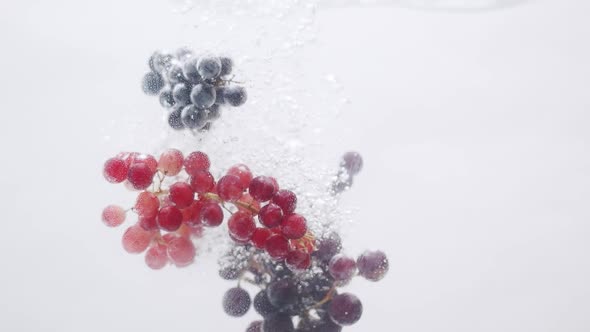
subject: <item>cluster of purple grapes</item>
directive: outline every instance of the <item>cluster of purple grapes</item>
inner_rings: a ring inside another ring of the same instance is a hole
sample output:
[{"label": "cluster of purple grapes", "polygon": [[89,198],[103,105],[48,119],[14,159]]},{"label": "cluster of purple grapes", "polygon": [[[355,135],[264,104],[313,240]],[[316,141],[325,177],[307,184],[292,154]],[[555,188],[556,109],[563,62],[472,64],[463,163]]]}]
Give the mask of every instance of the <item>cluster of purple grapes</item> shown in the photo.
[{"label": "cluster of purple grapes", "polygon": [[145,95],[159,95],[160,105],[169,110],[168,117],[168,124],[174,129],[179,130],[186,129],[200,131],[209,129],[212,123],[220,117],[222,106],[227,105],[235,107],[243,105],[247,99],[247,93],[243,87],[235,85],[230,76],[233,69],[233,60],[228,57],[219,57],[207,55],[197,56],[191,49],[182,48],[173,53],[157,51],[151,56],[148,62],[151,71],[143,75],[142,86]]},{"label": "cluster of purple grapes", "polygon": [[[366,251],[355,259],[342,253],[341,237],[336,232],[328,232],[316,241],[309,268],[304,270],[297,269],[281,261],[274,260],[263,252],[257,251],[252,245],[236,244],[220,259],[220,276],[227,280],[237,280],[239,285],[226,291],[222,303],[224,311],[230,316],[241,317],[252,307],[263,318],[249,324],[245,332],[287,332],[291,331],[312,332],[328,332],[341,331],[344,327],[356,323],[361,317],[363,310],[362,302],[353,294],[337,291],[341,287],[345,286],[357,275],[371,281],[380,281],[389,269],[388,259],[382,251]],[[347,153],[343,158],[341,168],[351,174],[358,174],[362,165],[362,159],[358,153]],[[261,289],[252,298],[246,289],[240,286],[244,281],[255,285]]]}]

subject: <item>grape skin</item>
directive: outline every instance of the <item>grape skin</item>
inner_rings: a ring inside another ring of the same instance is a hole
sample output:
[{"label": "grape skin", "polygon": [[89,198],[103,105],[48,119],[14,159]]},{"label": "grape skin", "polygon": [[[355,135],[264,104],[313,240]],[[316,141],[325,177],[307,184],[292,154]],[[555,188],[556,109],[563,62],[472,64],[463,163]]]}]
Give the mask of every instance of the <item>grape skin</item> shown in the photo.
[{"label": "grape skin", "polygon": [[181,130],[185,128],[185,127],[182,121],[182,115],[183,107],[179,106],[174,106],[171,113],[169,114],[168,119],[168,123],[172,129],[179,130]]},{"label": "grape skin", "polygon": [[189,105],[182,109],[181,118],[182,122],[185,127],[192,129],[200,129],[206,124],[207,118],[206,114],[204,110],[200,109],[193,105]]},{"label": "grape skin", "polygon": [[345,326],[351,325],[357,322],[361,318],[363,310],[362,304],[360,300],[354,295],[349,293],[343,293],[333,297],[329,305],[328,310],[331,319],[336,323],[340,325]]},{"label": "grape skin", "polygon": [[172,93],[175,104],[182,106],[190,104],[191,100],[190,98],[191,92],[191,88],[185,84],[181,83],[176,85],[175,85],[173,90]]},{"label": "grape skin", "polygon": [[246,314],[249,309],[251,305],[251,300],[248,292],[241,288],[237,287],[228,290],[224,295],[222,303],[225,313],[233,317],[240,317]]},{"label": "grape skin", "polygon": [[142,88],[144,93],[148,95],[154,95],[158,94],[163,87],[165,83],[161,75],[157,73],[153,72],[149,72],[144,75],[142,82]]},{"label": "grape skin", "polygon": [[286,314],[278,313],[279,314],[272,315],[266,318],[265,319],[262,325],[262,332],[291,332],[295,331],[294,328],[293,322],[290,316]]},{"label": "grape skin", "polygon": [[216,91],[214,87],[208,84],[201,83],[194,86],[190,94],[190,99],[192,103],[196,106],[200,108],[208,108],[212,106],[215,102],[216,98]]},{"label": "grape skin", "polygon": [[385,254],[381,251],[366,251],[360,255],[357,260],[357,265],[359,270],[359,274],[368,280],[373,281],[379,281],[385,276],[389,269],[389,263],[387,258]]},{"label": "grape skin", "polygon": [[224,88],[224,101],[231,105],[232,106],[237,107],[242,105],[246,102],[247,98],[247,94],[245,89],[243,87],[235,86],[232,86]]},{"label": "grape skin", "polygon": [[200,75],[204,79],[212,79],[216,77],[220,74],[222,66],[221,62],[219,58],[215,57],[206,56],[199,59],[197,63],[197,69]]}]

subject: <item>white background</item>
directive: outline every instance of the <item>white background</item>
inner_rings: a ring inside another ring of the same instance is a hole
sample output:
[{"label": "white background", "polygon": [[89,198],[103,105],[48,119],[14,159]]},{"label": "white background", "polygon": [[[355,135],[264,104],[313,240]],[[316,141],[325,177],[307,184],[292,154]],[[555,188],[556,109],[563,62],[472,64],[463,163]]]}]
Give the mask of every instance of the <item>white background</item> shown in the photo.
[{"label": "white background", "polygon": [[[589,145],[590,26],[588,1],[538,0],[511,8],[471,13],[412,10],[393,6],[323,10],[317,15],[318,39],[303,50],[309,72],[336,73],[350,102],[327,130],[334,133],[324,142],[338,152],[352,148],[363,152],[366,166],[343,203],[359,207],[355,224],[343,227],[352,252],[371,246],[382,248],[390,255],[391,269],[387,278],[378,284],[358,281],[348,288],[363,300],[365,311],[360,322],[346,331],[535,331],[590,331],[590,281],[589,236],[590,162]],[[213,264],[182,270],[148,271],[140,257],[129,256],[120,249],[119,234],[103,226],[98,219],[103,205],[126,198],[121,189],[105,185],[99,172],[103,161],[117,150],[137,148],[158,138],[107,140],[113,130],[133,132],[136,125],[118,121],[147,108],[145,122],[161,127],[154,100],[143,96],[137,86],[147,55],[161,44],[174,45],[175,18],[165,1],[2,1],[0,5],[1,77],[1,168],[2,236],[0,243],[0,331],[242,331],[255,314],[242,319],[227,318],[219,307],[223,291],[231,285],[217,279]]]}]

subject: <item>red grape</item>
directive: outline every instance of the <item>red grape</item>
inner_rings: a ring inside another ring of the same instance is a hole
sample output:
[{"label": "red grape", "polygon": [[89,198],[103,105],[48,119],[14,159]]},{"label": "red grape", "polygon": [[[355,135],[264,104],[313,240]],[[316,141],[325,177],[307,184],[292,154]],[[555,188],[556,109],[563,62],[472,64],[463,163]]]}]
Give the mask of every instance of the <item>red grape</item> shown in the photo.
[{"label": "red grape", "polygon": [[215,227],[220,225],[223,221],[224,217],[222,209],[218,203],[209,202],[204,205],[201,210],[201,217],[203,225],[211,227]]},{"label": "red grape", "polygon": [[146,265],[152,269],[156,270],[161,269],[166,265],[168,261],[167,252],[167,247],[163,244],[158,243],[154,243],[146,252],[145,259]]},{"label": "red grape", "polygon": [[228,222],[228,226],[230,234],[236,239],[240,241],[246,241],[250,240],[256,228],[255,222],[251,214],[247,212],[243,211],[238,211],[231,216]]},{"label": "red grape", "polygon": [[208,171],[210,166],[210,162],[208,156],[202,152],[198,151],[190,154],[185,158],[184,162],[184,166],[187,173],[192,176],[199,171]]},{"label": "red grape", "polygon": [[204,204],[204,202],[200,200],[194,200],[190,206],[182,210],[183,216],[183,220],[187,225],[195,227],[201,225],[201,210]]},{"label": "red grape", "polygon": [[115,227],[121,225],[125,220],[126,216],[126,212],[122,207],[115,205],[110,205],[103,209],[102,216],[102,220],[104,224],[110,227]]},{"label": "red grape", "polygon": [[282,259],[286,257],[289,252],[289,241],[284,236],[280,235],[271,235],[267,240],[265,244],[265,249],[270,256],[275,259]]},{"label": "red grape", "polygon": [[246,193],[242,195],[242,197],[236,202],[241,204],[237,205],[238,209],[241,210],[256,214],[260,209],[260,203],[253,198],[250,194]]},{"label": "red grape", "polygon": [[122,239],[122,243],[125,250],[130,253],[140,253],[144,251],[149,245],[154,234],[153,232],[147,231],[142,228],[138,225],[133,225],[127,229],[123,235]]},{"label": "red grape", "polygon": [[210,192],[215,186],[214,179],[210,172],[206,171],[197,171],[190,177],[190,184],[193,190],[197,193],[201,194]]},{"label": "red grape", "polygon": [[180,267],[186,266],[190,264],[194,259],[196,252],[196,250],[191,240],[185,237],[176,237],[169,242],[167,250],[169,257],[174,264]]},{"label": "red grape", "polygon": [[174,176],[178,174],[182,170],[184,159],[182,152],[176,149],[169,149],[162,153],[159,160],[158,165],[158,169],[165,174],[170,176]]},{"label": "red grape", "polygon": [[251,180],[249,187],[249,192],[252,197],[261,202],[269,201],[278,190],[278,186],[276,185],[276,181],[269,177],[263,176],[259,176]]},{"label": "red grape", "polygon": [[292,214],[284,219],[283,223],[281,225],[281,229],[284,236],[290,239],[298,239],[304,236],[307,231],[306,221],[304,217],[298,214]]},{"label": "red grape", "polygon": [[351,279],[354,275],[356,271],[356,264],[355,260],[347,256],[340,254],[338,254],[331,259],[329,263],[329,271],[333,278],[340,281],[345,281]]},{"label": "red grape", "polygon": [[134,209],[139,216],[144,216],[149,217],[157,215],[160,204],[160,202],[157,196],[150,192],[144,191],[139,194],[136,201]]},{"label": "red grape", "polygon": [[144,230],[149,231],[153,231],[158,229],[159,227],[157,223],[157,216],[139,216],[138,223]]},{"label": "red grape", "polygon": [[103,175],[108,182],[113,183],[120,183],[127,179],[128,167],[124,160],[120,158],[111,158],[106,161],[104,165],[103,171]]},{"label": "red grape", "polygon": [[282,221],[283,217],[283,212],[279,205],[273,203],[269,203],[261,208],[258,216],[260,223],[269,228],[272,228],[280,225]]},{"label": "red grape", "polygon": [[263,249],[267,240],[272,234],[272,232],[267,228],[256,228],[256,229],[253,234],[251,240],[253,245],[259,249]]},{"label": "red grape", "polygon": [[238,177],[243,188],[247,188],[249,185],[252,179],[252,174],[250,170],[246,165],[242,164],[239,164],[232,166],[227,172],[228,175],[234,175]]},{"label": "red grape", "polygon": [[177,207],[173,206],[168,206],[161,209],[158,214],[157,221],[160,228],[164,230],[172,232],[177,230],[180,226],[182,222],[183,216],[181,211]]},{"label": "red grape", "polygon": [[151,185],[153,181],[153,177],[154,173],[153,173],[148,165],[144,163],[135,163],[130,166],[127,176],[127,179],[136,190],[143,190],[147,188]]},{"label": "red grape", "polygon": [[185,182],[177,182],[170,186],[169,193],[170,198],[173,203],[180,209],[185,208],[191,205],[194,199],[194,194],[193,190],[189,184]]},{"label": "red grape", "polygon": [[239,199],[242,195],[245,188],[241,184],[240,180],[237,176],[231,175],[227,175],[218,180],[217,186],[217,190],[218,194],[222,200],[227,201],[235,201]]},{"label": "red grape", "polygon": [[295,194],[291,191],[287,190],[279,190],[272,199],[272,202],[280,206],[286,216],[287,215],[291,214],[295,211],[297,203],[297,198]]},{"label": "red grape", "polygon": [[138,163],[143,163],[147,165],[152,173],[154,175],[157,171],[158,162],[156,160],[152,155],[146,154],[137,154],[132,157],[130,166],[131,165]]},{"label": "red grape", "polygon": [[310,267],[311,263],[311,258],[310,254],[304,251],[298,250],[291,250],[287,255],[285,260],[287,265],[293,270],[304,270]]},{"label": "red grape", "polygon": [[355,323],[361,318],[363,310],[362,304],[360,300],[354,295],[349,293],[342,293],[334,296],[328,307],[328,312],[332,320],[339,325],[344,326],[351,325]]}]

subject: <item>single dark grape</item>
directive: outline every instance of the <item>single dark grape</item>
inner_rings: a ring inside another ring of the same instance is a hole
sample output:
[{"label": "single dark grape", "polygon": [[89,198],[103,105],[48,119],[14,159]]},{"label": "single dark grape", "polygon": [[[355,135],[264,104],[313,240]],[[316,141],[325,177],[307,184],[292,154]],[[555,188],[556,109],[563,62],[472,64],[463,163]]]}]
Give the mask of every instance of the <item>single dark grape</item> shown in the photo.
[{"label": "single dark grape", "polygon": [[175,101],[173,97],[172,92],[170,89],[165,89],[160,92],[159,100],[161,105],[166,108],[169,108],[175,105]]},{"label": "single dark grape", "polygon": [[142,88],[144,93],[148,95],[157,95],[164,86],[165,82],[160,74],[154,72],[150,72],[145,74],[142,80]]},{"label": "single dark grape", "polygon": [[183,76],[191,83],[196,84],[201,83],[202,79],[197,69],[197,63],[198,59],[195,57],[193,57],[189,59],[183,64]]},{"label": "single dark grape", "polygon": [[343,293],[333,297],[329,305],[328,310],[331,319],[336,323],[343,326],[351,325],[357,322],[361,318],[363,310],[362,304],[360,300],[354,295],[349,293]]},{"label": "single dark grape", "polygon": [[245,88],[237,86],[232,86],[224,88],[223,93],[224,91],[224,101],[232,106],[236,107],[242,105],[246,102],[247,98],[247,94]]},{"label": "single dark grape", "polygon": [[389,265],[388,260],[385,254],[381,251],[366,251],[360,255],[357,260],[357,265],[359,272],[359,274],[368,280],[373,281],[379,281],[385,276],[389,269]]},{"label": "single dark grape", "polygon": [[341,163],[341,167],[343,167],[350,175],[354,175],[358,174],[361,170],[363,165],[363,160],[361,155],[357,152],[348,152],[343,155]]},{"label": "single dark grape", "polygon": [[242,270],[236,267],[229,265],[227,265],[220,268],[219,273],[220,277],[226,280],[237,280],[240,276],[242,272]]},{"label": "single dark grape", "polygon": [[298,295],[297,286],[295,282],[290,278],[285,278],[274,282],[269,285],[266,290],[267,296],[271,304],[279,309],[296,303]]},{"label": "single dark grape", "polygon": [[215,121],[220,118],[221,114],[221,109],[219,106],[219,105],[214,104],[208,109],[207,116],[207,120],[213,122],[211,121]]},{"label": "single dark grape", "polygon": [[207,119],[206,110],[200,109],[193,105],[188,105],[183,108],[181,115],[182,122],[184,126],[190,129],[199,129],[203,127],[207,123]]},{"label": "single dark grape", "polygon": [[170,83],[170,84],[174,85],[175,84],[188,82],[188,81],[184,76],[183,72],[183,68],[178,64],[173,64],[168,71],[168,79]]},{"label": "single dark grape", "polygon": [[255,321],[251,323],[249,323],[251,324],[247,327],[246,332],[263,332],[262,327],[263,321]]},{"label": "single dark grape", "polygon": [[220,75],[221,69],[221,62],[219,58],[215,57],[206,56],[199,59],[197,63],[197,69],[199,73],[203,79],[211,79],[215,78]]},{"label": "single dark grape", "polygon": [[302,285],[302,296],[306,299],[308,299],[309,304],[314,304],[324,299],[330,291],[334,283],[334,279],[327,274],[324,275],[320,274],[314,274],[313,278],[306,280]]},{"label": "single dark grape", "polygon": [[215,87],[216,91],[216,97],[215,104],[218,105],[223,105],[225,104],[224,91],[225,88],[221,86],[217,86],[219,87]]},{"label": "single dark grape", "polygon": [[266,317],[275,313],[279,310],[270,302],[266,293],[263,289],[254,297],[253,304],[255,311],[263,317]]},{"label": "single dark grape", "polygon": [[208,108],[212,106],[215,102],[216,98],[216,92],[214,87],[208,84],[197,84],[192,90],[190,95],[190,99],[194,105],[200,108]]},{"label": "single dark grape", "polygon": [[229,289],[224,295],[223,300],[223,308],[226,314],[235,317],[239,317],[245,315],[249,309],[251,305],[251,300],[248,292],[241,288],[237,287]]},{"label": "single dark grape", "polygon": [[227,57],[220,57],[221,68],[219,76],[225,76],[231,74],[231,73],[233,69],[233,61],[231,58]]},{"label": "single dark grape", "polygon": [[185,127],[182,121],[181,116],[183,108],[179,106],[174,106],[171,113],[169,114],[168,118],[168,122],[171,128],[178,130],[184,129]]},{"label": "single dark grape", "polygon": [[169,68],[172,62],[173,57],[170,53],[159,51],[155,51],[150,57],[148,61],[148,65],[153,72],[160,73]]},{"label": "single dark grape", "polygon": [[331,232],[322,238],[317,245],[317,249],[314,255],[319,259],[324,262],[329,262],[332,257],[339,253],[342,248],[341,238],[337,233]]},{"label": "single dark grape", "polygon": [[184,106],[190,104],[191,100],[190,99],[190,95],[191,91],[190,86],[186,86],[188,85],[181,83],[175,85],[172,93],[175,103],[180,106]]},{"label": "single dark grape", "polygon": [[278,314],[272,315],[266,318],[265,319],[262,325],[263,329],[261,330],[264,332],[291,332],[295,331],[293,323],[291,316],[284,314],[280,313]]}]

